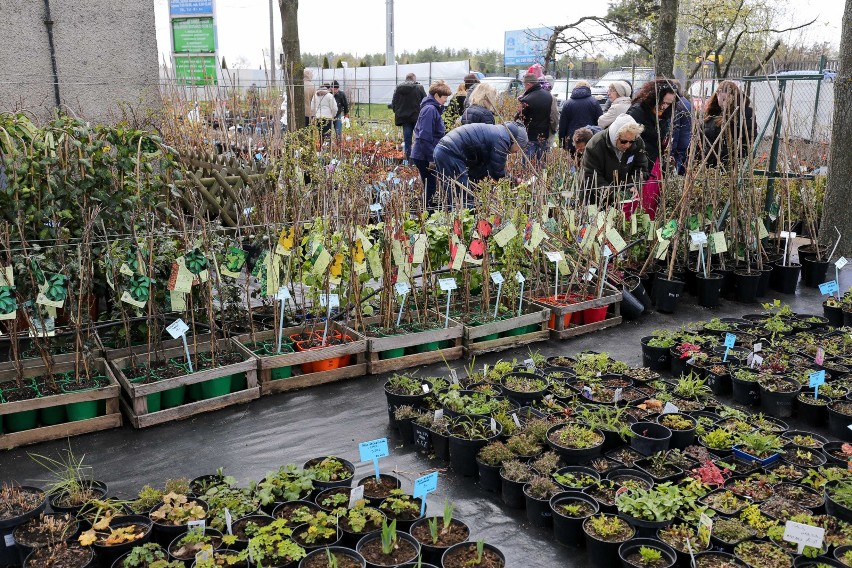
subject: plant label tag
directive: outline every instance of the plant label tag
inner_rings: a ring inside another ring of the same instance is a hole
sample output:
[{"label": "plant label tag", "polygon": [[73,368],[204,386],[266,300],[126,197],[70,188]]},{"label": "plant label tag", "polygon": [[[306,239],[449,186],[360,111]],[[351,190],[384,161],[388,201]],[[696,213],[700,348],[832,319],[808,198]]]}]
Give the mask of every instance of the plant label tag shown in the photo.
[{"label": "plant label tag", "polygon": [[359,444],[360,461],[365,462],[384,457],[389,455],[388,443],[387,438],[382,438],[374,440],[363,442]]},{"label": "plant label tag", "polygon": [[398,295],[404,296],[410,292],[410,284],[403,282],[397,282],[395,285],[395,289]]},{"label": "plant label tag", "polygon": [[450,379],[452,384],[458,384],[459,382],[456,370],[451,368],[450,373]]},{"label": "plant label tag", "polygon": [[760,366],[761,365],[763,361],[763,357],[759,355],[753,353],[752,358],[750,365],[752,369],[756,366]]},{"label": "plant label tag", "polygon": [[724,344],[726,348],[733,348],[735,344],[736,340],[736,335],[735,335],[731,333],[727,333],[725,337],[725,339]]},{"label": "plant label tag", "polygon": [[489,275],[492,281],[495,285],[499,285],[503,283],[504,279],[503,275],[499,272],[493,272]]},{"label": "plant label tag", "polygon": [[199,530],[203,532],[206,528],[206,521],[203,519],[199,520],[193,521],[188,521],[187,526],[187,530],[190,531],[195,530]]},{"label": "plant label tag", "polygon": [[613,398],[613,402],[617,403],[621,400],[622,392],[622,388],[616,388],[614,394]]},{"label": "plant label tag", "polygon": [[351,489],[348,508],[354,508],[359,500],[364,499],[364,485],[360,485]]},{"label": "plant label tag", "polygon": [[589,399],[593,398],[592,397],[592,392],[590,387],[588,386],[584,386],[582,392],[583,396]]},{"label": "plant label tag", "polygon": [[815,363],[819,365],[822,365],[824,361],[824,354],[825,356],[824,350],[822,347],[818,347],[817,350],[815,357]]},{"label": "plant label tag", "polygon": [[791,521],[786,521],[783,538],[786,541],[798,544],[798,554],[802,553],[805,546],[809,546],[818,549],[822,548],[825,532],[824,528],[804,524]]},{"label": "plant label tag", "polygon": [[527,359],[523,361],[525,366],[528,370],[534,370],[536,366],[534,360],[532,359]]},{"label": "plant label tag", "polygon": [[521,426],[520,421],[516,413],[512,413],[512,418],[516,426],[519,427]]},{"label": "plant label tag", "polygon": [[518,271],[515,276],[515,279],[517,283],[521,283],[525,282],[525,277],[520,273],[522,272]]},{"label": "plant label tag", "polygon": [[810,374],[809,377],[809,386],[812,388],[819,386],[825,383],[825,378],[826,374],[825,370],[821,370]]},{"label": "plant label tag", "polygon": [[712,518],[704,513],[702,513],[699,520],[698,535],[699,541],[705,548],[709,546],[710,538],[712,532],[713,522]]},{"label": "plant label tag", "polygon": [[629,487],[623,486],[622,486],[615,492],[615,496],[618,497],[620,494],[625,493],[629,491]]},{"label": "plant label tag", "polygon": [[291,295],[289,289],[285,286],[280,286],[275,296],[276,300],[282,301],[286,301],[290,299]]},{"label": "plant label tag", "polygon": [[436,409],[434,413],[434,421],[438,421],[442,420],[443,416],[443,409]]},{"label": "plant label tag", "polygon": [[457,284],[455,278],[442,278],[438,280],[439,287],[443,291],[449,291],[457,289]]},{"label": "plant label tag", "polygon": [[213,556],[213,549],[212,545],[207,544],[207,545],[202,546],[201,550],[195,555],[195,559],[196,563],[211,560]]},{"label": "plant label tag", "polygon": [[691,243],[697,245],[705,245],[708,241],[706,233],[702,232],[695,232],[690,233]]},{"label": "plant label tag", "polygon": [[781,231],[781,238],[790,239],[791,239],[796,237],[796,232]]},{"label": "plant label tag", "polygon": [[559,251],[549,251],[545,253],[545,254],[549,261],[557,263],[563,259],[562,253]]},{"label": "plant label tag", "polygon": [[16,543],[12,534],[6,534],[8,535],[4,535],[4,540],[6,548],[7,547],[11,547],[15,546]]},{"label": "plant label tag", "polygon": [[427,384],[422,384],[421,386],[424,393],[427,394],[429,393],[429,385]]},{"label": "plant label tag", "polygon": [[339,294],[320,294],[320,302],[322,307],[336,308],[340,306],[339,298]]},{"label": "plant label tag", "polygon": [[835,263],[835,267],[839,270],[843,269],[848,263],[847,259],[844,258],[846,257],[840,257]]},{"label": "plant label tag", "polygon": [[231,535],[232,534],[232,516],[228,508],[226,506],[225,511],[225,519],[227,534]]},{"label": "plant label tag", "polygon": [[495,419],[491,417],[490,421],[490,425],[492,432],[492,433],[496,434],[497,432],[497,423]]},{"label": "plant label tag", "polygon": [[166,328],[167,331],[173,339],[178,339],[188,331],[190,327],[180,318],[176,320]]},{"label": "plant label tag", "polygon": [[753,352],[756,353],[762,351],[762,342],[758,342],[758,343],[753,344]]},{"label": "plant label tag", "polygon": [[381,211],[383,207],[380,203],[372,203],[369,208],[371,212],[379,212]]},{"label": "plant label tag", "polygon": [[436,471],[416,479],[414,482],[414,487],[412,496],[415,498],[421,498],[425,499],[428,493],[434,492],[437,488],[438,476],[438,472]]},{"label": "plant label tag", "polygon": [[830,281],[826,282],[819,285],[819,290],[822,295],[828,295],[839,291],[838,283],[835,279]]},{"label": "plant label tag", "polygon": [[679,408],[675,405],[670,402],[667,402],[664,407],[661,414],[677,413],[679,412]]}]

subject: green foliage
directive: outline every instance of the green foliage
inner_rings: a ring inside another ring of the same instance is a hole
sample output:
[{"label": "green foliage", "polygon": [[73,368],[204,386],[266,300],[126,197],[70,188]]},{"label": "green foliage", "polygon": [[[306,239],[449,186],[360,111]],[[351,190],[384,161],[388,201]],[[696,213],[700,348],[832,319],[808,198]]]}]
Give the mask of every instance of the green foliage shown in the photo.
[{"label": "green foliage", "polygon": [[656,548],[641,546],[639,551],[643,564],[653,564],[662,560],[662,552]]},{"label": "green foliage", "polygon": [[395,547],[397,541],[396,520],[394,519],[389,525],[385,520],[382,525],[381,534],[382,552],[387,555],[390,554]]},{"label": "green foliage", "polygon": [[284,465],[276,472],[271,472],[267,474],[264,480],[257,484],[257,495],[263,505],[267,505],[278,501],[283,502],[287,501],[298,500],[313,489],[313,478],[310,472],[305,471],[293,464]]}]

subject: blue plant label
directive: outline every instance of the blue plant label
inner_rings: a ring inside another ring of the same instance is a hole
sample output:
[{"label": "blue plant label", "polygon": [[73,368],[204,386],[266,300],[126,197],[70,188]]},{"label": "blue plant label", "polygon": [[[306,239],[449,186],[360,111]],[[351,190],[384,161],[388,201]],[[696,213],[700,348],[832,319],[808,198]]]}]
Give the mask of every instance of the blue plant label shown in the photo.
[{"label": "blue plant label", "polygon": [[825,378],[826,374],[825,370],[821,370],[810,374],[809,377],[809,386],[812,388],[817,387],[825,383]]},{"label": "blue plant label", "polygon": [[425,499],[428,493],[434,492],[437,488],[438,472],[434,472],[416,479],[414,483],[413,497]]},{"label": "blue plant label", "polygon": [[387,438],[380,439],[359,443],[360,461],[363,462],[368,462],[379,458],[386,457],[389,455],[388,443]]},{"label": "blue plant label", "polygon": [[731,333],[726,333],[724,344],[726,348],[733,348],[735,345],[736,339],[736,335],[735,335]]},{"label": "blue plant label", "polygon": [[832,280],[819,285],[819,288],[822,295],[828,295],[839,291],[839,287],[836,280]]}]

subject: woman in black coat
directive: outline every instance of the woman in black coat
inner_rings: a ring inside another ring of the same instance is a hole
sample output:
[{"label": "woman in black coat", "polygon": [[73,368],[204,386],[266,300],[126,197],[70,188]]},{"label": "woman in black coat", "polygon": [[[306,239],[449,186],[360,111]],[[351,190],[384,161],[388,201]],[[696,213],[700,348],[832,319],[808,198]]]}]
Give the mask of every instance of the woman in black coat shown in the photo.
[{"label": "woman in black coat", "polygon": [[644,84],[634,98],[633,103],[626,114],[633,117],[636,122],[642,125],[644,129],[641,136],[644,142],[645,148],[649,163],[653,164],[659,158],[661,149],[665,148],[669,134],[672,111],[672,107],[676,98],[675,88],[669,79],[659,78]]},{"label": "woman in black coat", "polygon": [[[703,127],[705,156],[706,163],[711,167],[721,163],[728,166],[735,155],[742,159],[748,156],[755,139],[757,126],[750,100],[733,81],[726,80],[721,82],[706,107],[705,120]],[[732,152],[732,148],[738,148],[738,151]]]}]

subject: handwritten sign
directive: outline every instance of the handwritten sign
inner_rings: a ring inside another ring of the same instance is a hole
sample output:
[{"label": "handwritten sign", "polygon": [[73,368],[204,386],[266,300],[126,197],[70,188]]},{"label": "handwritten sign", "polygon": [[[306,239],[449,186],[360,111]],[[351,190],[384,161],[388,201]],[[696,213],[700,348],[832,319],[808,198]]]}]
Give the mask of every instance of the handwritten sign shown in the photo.
[{"label": "handwritten sign", "polygon": [[825,383],[826,374],[825,370],[821,370],[810,374],[809,377],[809,386],[812,388],[817,387]]},{"label": "handwritten sign", "polygon": [[457,289],[457,284],[455,278],[442,278],[438,280],[439,287],[443,291],[449,291]]},{"label": "handwritten sign", "polygon": [[177,339],[184,335],[189,329],[189,327],[182,319],[178,319],[175,321],[166,328],[167,331],[173,339]]},{"label": "handwritten sign", "polygon": [[413,498],[421,498],[425,501],[426,496],[437,489],[438,476],[438,472],[433,472],[414,480]]},{"label": "handwritten sign", "polygon": [[397,282],[394,286],[397,294],[404,296],[410,292],[410,284],[403,282]]},{"label": "handwritten sign", "polygon": [[190,521],[187,524],[187,530],[190,531],[196,530],[205,531],[206,527],[206,522],[203,518],[202,520]]},{"label": "handwritten sign", "polygon": [[525,282],[525,277],[520,273],[522,272],[517,272],[515,276],[515,279],[517,283],[521,283]]},{"label": "handwritten sign", "polygon": [[389,455],[388,442],[386,438],[383,438],[364,442],[359,444],[360,462],[374,461],[376,479],[379,479],[379,458],[385,457]]},{"label": "handwritten sign", "polygon": [[828,295],[839,291],[839,287],[836,280],[832,280],[827,282],[826,282],[819,285],[820,293],[823,295]]},{"label": "handwritten sign", "polygon": [[339,307],[340,303],[339,298],[339,294],[320,294],[320,302],[322,307],[326,307],[333,308]]},{"label": "handwritten sign", "polygon": [[378,203],[373,203],[375,204],[371,204],[369,208],[371,212],[378,212],[382,210],[382,205]]},{"label": "handwritten sign", "polygon": [[525,359],[523,363],[528,370],[534,370],[536,366],[534,360],[532,359]]},{"label": "handwritten sign", "polygon": [[290,299],[291,295],[289,289],[285,286],[280,286],[275,296],[276,300],[282,301],[286,301]]},{"label": "handwritten sign", "polygon": [[557,263],[563,259],[562,253],[559,251],[549,251],[545,253],[545,254],[549,261],[553,262],[557,262]]},{"label": "handwritten sign", "polygon": [[10,547],[15,546],[16,543],[14,539],[13,534],[8,534],[4,536],[5,547]]},{"label": "handwritten sign", "polygon": [[495,285],[499,285],[503,283],[504,279],[503,275],[499,272],[493,272],[489,275],[492,281]]},{"label": "handwritten sign", "polygon": [[781,238],[789,239],[794,238],[795,238],[797,233],[795,232],[781,231],[780,236],[781,234]]},{"label": "handwritten sign", "polygon": [[824,528],[809,525],[790,521],[786,521],[783,539],[786,541],[798,544],[798,554],[802,554],[804,547],[809,546],[818,549],[822,549],[825,532]]},{"label": "handwritten sign", "polygon": [[846,257],[840,257],[835,263],[835,267],[839,270],[843,269],[848,263],[847,259],[844,258]]},{"label": "handwritten sign", "polygon": [[708,240],[706,233],[702,232],[694,232],[690,233],[690,237],[692,244],[699,245],[703,245],[707,244]]},{"label": "handwritten sign", "polygon": [[698,534],[699,542],[703,545],[703,549],[709,546],[711,533],[712,533],[713,519],[704,513],[702,513],[699,520]]},{"label": "handwritten sign", "polygon": [[355,507],[358,501],[362,500],[364,497],[364,493],[365,485],[360,485],[351,489],[348,507],[350,509]]}]

